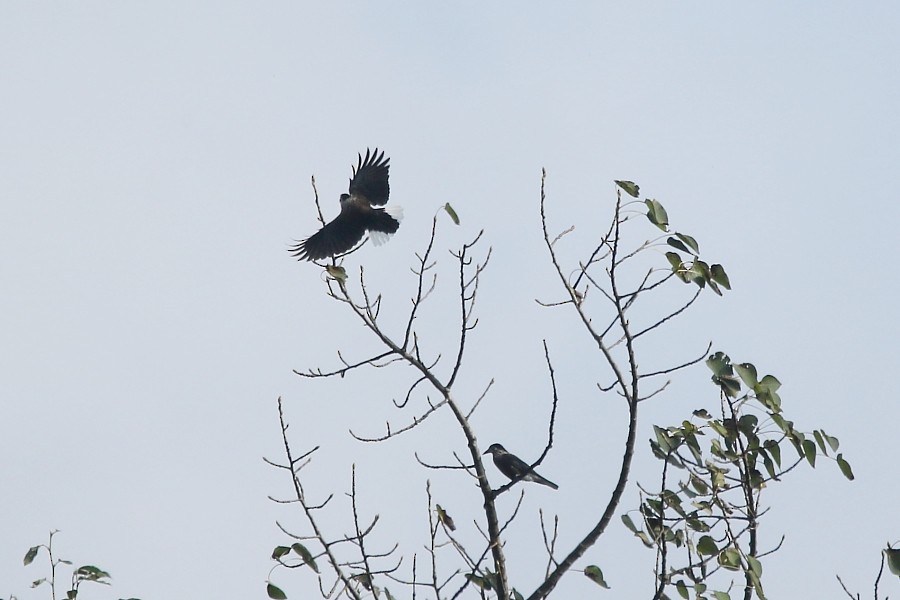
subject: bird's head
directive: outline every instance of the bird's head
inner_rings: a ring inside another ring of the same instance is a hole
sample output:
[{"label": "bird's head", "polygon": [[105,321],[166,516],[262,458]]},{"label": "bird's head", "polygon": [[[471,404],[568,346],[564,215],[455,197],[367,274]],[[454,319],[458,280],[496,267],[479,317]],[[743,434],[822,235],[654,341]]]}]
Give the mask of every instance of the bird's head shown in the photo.
[{"label": "bird's head", "polygon": [[506,449],[502,445],[498,443],[494,443],[483,453],[484,455],[488,454],[492,454],[494,456],[507,453]]}]

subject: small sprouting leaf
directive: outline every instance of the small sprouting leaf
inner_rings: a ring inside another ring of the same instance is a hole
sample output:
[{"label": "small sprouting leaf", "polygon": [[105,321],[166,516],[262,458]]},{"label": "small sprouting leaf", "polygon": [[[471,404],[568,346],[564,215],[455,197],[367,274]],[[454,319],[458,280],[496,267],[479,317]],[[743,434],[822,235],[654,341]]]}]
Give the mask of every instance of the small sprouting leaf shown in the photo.
[{"label": "small sprouting leaf", "polygon": [[815,442],[809,439],[804,439],[802,443],[803,452],[807,460],[812,467],[815,467],[816,455],[816,446]]},{"label": "small sprouting leaf", "polygon": [[625,180],[614,180],[617,185],[629,195],[635,198],[639,198],[639,186],[633,182]]},{"label": "small sprouting leaf", "polygon": [[842,454],[837,454],[836,460],[841,471],[844,476],[849,480],[854,480],[855,478],[850,465],[843,457]]},{"label": "small sprouting leaf", "polygon": [[310,566],[317,574],[320,572],[318,567],[315,562],[314,558],[307,548],[299,543],[294,543],[291,547],[293,551],[299,555],[303,559],[304,563]]},{"label": "small sprouting leaf", "polygon": [[837,451],[839,447],[839,439],[833,436],[828,435],[823,429],[821,432],[826,441],[833,452]]},{"label": "small sprouting leaf", "polygon": [[513,600],[524,600],[524,596],[520,593],[514,588],[513,587],[512,594]]},{"label": "small sprouting leaf", "polygon": [[326,265],[326,270],[329,275],[334,279],[338,281],[343,284],[347,281],[347,276],[346,271],[343,267],[335,265]]},{"label": "small sprouting leaf", "polygon": [[274,600],[286,600],[287,598],[286,594],[278,587],[271,583],[267,583],[267,589],[266,589],[268,597]]},{"label": "small sprouting leaf", "polygon": [[384,588],[384,591],[386,596],[386,600],[396,600],[395,597],[391,594],[387,588]]},{"label": "small sprouting leaf", "polygon": [[890,547],[883,550],[890,572],[899,577],[900,577],[900,549],[895,549]]},{"label": "small sprouting leaf", "polygon": [[66,592],[66,596],[67,600],[75,600],[77,597],[78,593],[77,589],[72,589]]},{"label": "small sprouting leaf", "polygon": [[605,589],[609,589],[609,585],[605,581],[601,570],[598,566],[594,565],[590,565],[584,569],[584,574],[590,579],[597,584]]},{"label": "small sprouting leaf", "polygon": [[758,383],[757,371],[754,365],[750,363],[742,363],[740,364],[735,364],[734,367],[739,376],[744,382],[748,388],[754,388]]},{"label": "small sprouting leaf", "polygon": [[730,595],[726,592],[722,591],[713,591],[712,593],[715,600],[731,600],[731,599]]},{"label": "small sprouting leaf", "polygon": [[292,548],[285,546],[277,546],[273,551],[271,556],[275,560],[279,559],[290,552]]},{"label": "small sprouting leaf", "polygon": [[439,520],[445,526],[452,531],[455,531],[456,528],[453,520],[439,504],[437,504],[436,508]]},{"label": "small sprouting leaf", "polygon": [[457,213],[449,203],[446,203],[443,208],[451,218],[455,225],[459,225],[460,221]]},{"label": "small sprouting leaf", "polygon": [[37,555],[41,546],[34,546],[29,549],[24,557],[23,562],[25,566],[29,565],[34,559]]},{"label": "small sprouting leaf", "polygon": [[48,580],[45,578],[40,578],[42,579],[34,580],[29,587],[34,588],[39,586]]},{"label": "small sprouting leaf", "polygon": [[707,420],[712,418],[711,414],[705,409],[697,409],[699,410],[694,410],[692,414],[697,417],[700,418],[707,419]]},{"label": "small sprouting leaf", "polygon": [[731,290],[730,280],[721,264],[713,264],[710,268],[710,276],[712,280],[726,289]]},{"label": "small sprouting leaf", "polygon": [[668,231],[668,217],[664,207],[656,200],[648,199],[644,201],[648,208],[647,216],[649,220],[663,231]]}]

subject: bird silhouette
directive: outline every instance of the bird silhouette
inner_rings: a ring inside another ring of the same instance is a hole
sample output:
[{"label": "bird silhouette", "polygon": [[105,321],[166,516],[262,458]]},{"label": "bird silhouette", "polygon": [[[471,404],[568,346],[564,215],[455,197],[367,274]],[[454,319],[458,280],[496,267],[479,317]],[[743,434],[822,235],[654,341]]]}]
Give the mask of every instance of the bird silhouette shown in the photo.
[{"label": "bird silhouette", "polygon": [[351,251],[368,231],[374,244],[379,245],[385,242],[398,230],[403,210],[398,206],[382,208],[389,200],[389,160],[376,148],[373,152],[368,149],[364,159],[360,153],[358,163],[353,169],[353,175],[350,180],[348,193],[340,195],[340,214],[310,237],[289,248],[289,252],[300,260],[319,260]]},{"label": "bird silhouette", "polygon": [[531,481],[545,485],[554,489],[558,489],[558,485],[541,476],[532,469],[529,464],[506,450],[500,443],[493,443],[484,453],[485,455],[491,453],[494,463],[501,472],[511,480]]}]

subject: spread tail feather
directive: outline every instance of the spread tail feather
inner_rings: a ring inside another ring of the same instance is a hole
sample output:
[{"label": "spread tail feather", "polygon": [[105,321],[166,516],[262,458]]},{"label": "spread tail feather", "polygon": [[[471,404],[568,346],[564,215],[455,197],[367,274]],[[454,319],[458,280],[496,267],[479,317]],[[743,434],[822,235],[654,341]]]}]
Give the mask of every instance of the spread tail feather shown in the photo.
[{"label": "spread tail feather", "polygon": [[382,210],[378,211],[380,213],[376,224],[369,231],[369,236],[375,246],[380,246],[387,242],[397,230],[404,216],[402,207],[395,205],[391,205]]}]

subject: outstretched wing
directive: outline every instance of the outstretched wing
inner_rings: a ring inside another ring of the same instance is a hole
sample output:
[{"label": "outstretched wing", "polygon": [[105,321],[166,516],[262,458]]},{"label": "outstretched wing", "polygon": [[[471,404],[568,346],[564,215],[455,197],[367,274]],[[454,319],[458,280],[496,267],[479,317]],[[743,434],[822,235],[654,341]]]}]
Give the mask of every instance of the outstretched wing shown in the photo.
[{"label": "outstretched wing", "polygon": [[361,240],[366,230],[367,222],[365,215],[355,211],[343,210],[336,218],[324,226],[316,233],[289,249],[292,255],[301,260],[320,260],[349,251]]},{"label": "outstretched wing", "polygon": [[363,200],[373,206],[382,206],[388,202],[389,192],[389,159],[384,157],[384,152],[379,153],[377,147],[372,153],[368,149],[365,159],[359,154],[358,166],[353,169],[353,176],[350,180],[349,193],[353,200]]}]

